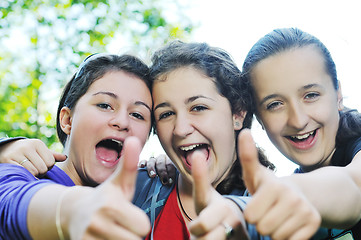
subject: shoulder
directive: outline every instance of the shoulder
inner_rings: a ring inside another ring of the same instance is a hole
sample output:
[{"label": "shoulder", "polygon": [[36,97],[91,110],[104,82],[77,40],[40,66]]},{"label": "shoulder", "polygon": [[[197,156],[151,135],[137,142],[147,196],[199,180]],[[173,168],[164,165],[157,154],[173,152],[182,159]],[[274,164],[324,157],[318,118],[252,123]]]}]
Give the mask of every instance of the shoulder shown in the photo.
[{"label": "shoulder", "polygon": [[43,177],[45,178],[53,181],[53,182],[67,186],[75,186],[75,184],[69,176],[61,169],[58,166],[54,165],[52,169],[48,171],[48,173]]},{"label": "shoulder", "polygon": [[50,179],[42,178],[40,179],[35,177],[27,170],[21,166],[16,165],[12,164],[2,163],[0,166],[0,195],[7,192],[11,192],[16,193],[14,192],[25,194],[25,192],[35,192],[43,186],[50,184],[55,184],[56,182]]},{"label": "shoulder", "polygon": [[139,168],[138,171],[137,179],[136,183],[134,199],[140,198],[145,200],[149,195],[153,195],[157,194],[159,196],[164,196],[168,197],[170,193],[174,186],[174,183],[170,186],[166,185],[163,185],[158,177],[150,178],[146,169],[147,168]]},{"label": "shoulder", "polygon": [[137,206],[143,209],[146,209],[156,202],[161,206],[160,202],[164,203],[173,189],[177,180],[171,185],[163,185],[158,177],[152,178],[149,177],[146,169],[142,168],[138,170],[138,175],[137,177],[135,193],[133,199],[133,203]]},{"label": "shoulder", "polygon": [[31,239],[27,229],[27,210],[30,202],[34,194],[43,187],[47,186],[54,183],[48,180],[39,180],[23,167],[11,164],[4,163],[0,165],[0,212],[4,213],[0,221],[0,240],[3,233],[6,239],[22,239],[27,235],[26,239]]},{"label": "shoulder", "polygon": [[13,164],[4,163],[0,164],[0,181],[1,183],[5,182],[14,181],[36,181],[37,179],[27,170],[21,166],[15,165]]},{"label": "shoulder", "polygon": [[332,165],[337,166],[345,166],[349,164],[353,160],[355,156],[361,149],[361,136],[354,138],[350,139],[339,146],[337,146],[336,150],[332,159]]},{"label": "shoulder", "polygon": [[353,154],[356,155],[358,151],[359,152],[361,149],[361,136],[357,138],[356,138],[351,141],[351,147],[353,151]]}]

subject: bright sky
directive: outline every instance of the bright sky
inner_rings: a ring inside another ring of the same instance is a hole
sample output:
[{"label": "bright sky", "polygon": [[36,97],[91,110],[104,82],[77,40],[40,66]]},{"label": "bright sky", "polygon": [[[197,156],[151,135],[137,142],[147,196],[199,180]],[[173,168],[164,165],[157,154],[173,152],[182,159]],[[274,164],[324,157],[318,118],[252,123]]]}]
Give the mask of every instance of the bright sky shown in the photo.
[{"label": "bright sky", "polygon": [[[361,96],[359,92],[361,87],[361,78],[359,70],[361,66],[361,16],[359,12],[361,4],[358,0],[304,0],[300,1],[288,0],[191,0],[185,3],[188,7],[187,13],[195,23],[199,23],[199,28],[195,30],[193,41],[207,42],[211,45],[223,48],[233,56],[237,64],[241,67],[244,59],[251,46],[262,36],[276,28],[287,27],[297,27],[318,37],[330,51],[336,64],[339,79],[342,85],[345,106],[361,110]],[[270,160],[277,165],[277,176],[287,175],[293,172],[295,165],[285,158],[275,149],[262,129],[254,123],[253,135],[259,145],[264,148]],[[152,137],[140,157],[149,157],[151,153],[157,154],[161,152],[161,148]]]}]

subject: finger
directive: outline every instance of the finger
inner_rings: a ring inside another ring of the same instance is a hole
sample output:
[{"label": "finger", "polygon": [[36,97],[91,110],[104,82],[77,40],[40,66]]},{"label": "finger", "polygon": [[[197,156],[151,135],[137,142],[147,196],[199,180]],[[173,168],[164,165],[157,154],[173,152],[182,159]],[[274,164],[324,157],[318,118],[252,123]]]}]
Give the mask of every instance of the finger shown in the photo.
[{"label": "finger", "polygon": [[[121,213],[123,212],[114,211],[106,212],[107,214],[103,216],[97,218],[93,218],[90,223],[85,232],[83,239],[141,239],[141,237],[146,235],[147,231],[146,231],[149,227],[150,229],[148,217],[142,212],[134,212],[133,209],[141,210],[137,208],[133,205],[126,203],[127,205],[122,206],[128,214]],[[139,213],[144,215],[139,215],[143,218],[141,218],[137,215]],[[145,220],[146,225],[144,225],[142,220]]]},{"label": "finger", "polygon": [[167,168],[166,163],[166,157],[165,155],[161,155],[157,157],[156,162],[156,167],[157,173],[163,185],[167,185],[169,181]]},{"label": "finger", "polygon": [[292,240],[303,239],[311,239],[315,234],[319,228],[320,225],[314,224],[307,224],[307,225],[302,227],[298,229],[294,232],[293,232],[291,236],[286,239],[288,239]]},{"label": "finger", "polygon": [[259,181],[257,178],[257,174],[262,168],[261,164],[259,163],[258,154],[254,141],[252,137],[250,129],[245,129],[240,132],[238,140],[238,147],[239,157],[242,168],[242,175],[247,188],[253,195],[259,185]]},{"label": "finger", "polygon": [[193,238],[190,239],[207,240],[211,240],[215,239],[219,240],[226,239],[225,228],[223,225],[218,225],[211,229],[213,230],[205,233],[206,234],[199,235],[196,233],[191,233]]},{"label": "finger", "polygon": [[144,168],[147,164],[147,160],[143,159],[144,160],[140,160],[138,164],[139,169],[140,168]]},{"label": "finger", "polygon": [[90,225],[89,229],[94,235],[98,235],[102,239],[137,239],[141,237],[145,237],[150,229],[150,223],[148,218],[144,211],[128,202],[122,202],[121,210],[108,212],[107,211],[108,215],[103,218],[96,220]]},{"label": "finger", "polygon": [[[34,176],[41,175],[45,174],[48,170],[48,168],[45,163],[43,158],[39,155],[37,151],[29,151],[29,152],[25,154],[25,156],[29,161],[36,169],[37,170],[37,174]],[[30,165],[24,164],[22,165],[25,167],[29,166]],[[50,154],[51,158],[54,158],[51,156]]]},{"label": "finger", "polygon": [[67,155],[53,151],[52,152],[53,156],[56,162],[62,162],[66,160],[67,159]]},{"label": "finger", "polygon": [[147,161],[147,165],[146,166],[149,177],[154,178],[156,175],[155,165],[156,159],[153,157],[149,157],[151,158]]},{"label": "finger", "polygon": [[124,153],[122,157],[122,162],[119,166],[112,179],[113,183],[120,186],[124,194],[128,200],[131,200],[134,193],[134,186],[136,181],[137,171],[137,164],[139,160],[139,156],[141,151],[141,145],[139,140],[135,137],[130,136],[126,139],[124,143]]},{"label": "finger", "polygon": [[192,221],[189,227],[190,233],[198,237],[207,235],[210,232],[214,231],[214,230],[217,226],[222,224],[222,222],[226,219],[226,215],[227,211],[224,210],[228,207],[224,205],[213,205],[211,204],[201,212],[197,218]]},{"label": "finger", "polygon": [[193,197],[195,202],[195,206],[197,214],[198,214],[206,207],[208,202],[210,189],[212,188],[208,178],[208,168],[205,157],[204,155],[198,152],[195,152],[192,156],[191,162],[192,164],[193,187]]},{"label": "finger", "polygon": [[16,164],[23,167],[27,170],[34,176],[38,176],[39,174],[38,169],[34,166],[32,162],[28,160],[28,161],[23,162],[23,160],[25,160],[24,158],[22,161],[18,162],[16,162]]},{"label": "finger", "polygon": [[139,208],[129,203],[129,205],[125,207],[124,213],[122,214],[118,214],[118,224],[124,228],[135,234],[139,236],[145,237],[149,232],[151,228],[149,219],[145,212]]},{"label": "finger", "polygon": [[42,174],[46,173],[48,169],[52,167],[55,163],[55,159],[53,155],[53,151],[52,151],[47,147],[45,143],[40,140],[36,139],[32,139],[31,142],[34,147],[35,154],[33,154],[33,158],[29,158],[33,163],[35,167],[39,170],[40,174]]},{"label": "finger", "polygon": [[253,196],[252,201],[249,202],[244,212],[245,217],[248,222],[256,224],[259,220],[263,218],[265,214],[269,211],[278,199],[278,195],[274,192],[278,189],[272,188],[269,183],[273,182],[275,177],[273,173],[271,174],[265,167],[260,164],[256,147],[249,129],[245,129],[240,133],[238,141],[239,158],[242,166],[242,175],[246,186],[249,191]]},{"label": "finger", "polygon": [[173,183],[175,179],[176,173],[176,169],[175,167],[169,158],[167,157],[166,165],[169,179],[168,178],[168,183],[169,185],[173,184]]},{"label": "finger", "polygon": [[[278,210],[276,209],[272,211],[268,214],[271,220],[278,220],[278,224],[276,221],[276,227],[273,231],[272,236],[276,239],[289,239],[299,237],[296,239],[308,239],[316,232],[319,227],[321,223],[321,218],[317,210],[311,206],[307,204],[303,204],[295,200],[287,209],[293,209],[297,208],[298,211],[287,210],[283,208]],[[280,215],[280,211],[285,212],[289,212],[289,215],[280,222],[278,219]],[[288,205],[289,203],[284,200],[278,205]],[[268,224],[264,220],[263,225]]]}]

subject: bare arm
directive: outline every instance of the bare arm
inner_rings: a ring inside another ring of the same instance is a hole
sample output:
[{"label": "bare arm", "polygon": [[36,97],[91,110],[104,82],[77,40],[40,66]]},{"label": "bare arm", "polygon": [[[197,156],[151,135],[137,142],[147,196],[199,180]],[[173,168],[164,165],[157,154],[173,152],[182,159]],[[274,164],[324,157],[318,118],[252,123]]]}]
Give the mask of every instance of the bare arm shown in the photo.
[{"label": "bare arm", "polygon": [[348,228],[352,226],[360,220],[361,206],[360,181],[357,172],[360,167],[360,154],[357,154],[353,162],[346,167],[324,167],[309,173],[301,174],[296,174],[286,177],[278,178],[271,172],[260,165],[256,155],[251,156],[249,149],[251,149],[254,144],[250,134],[241,134],[245,141],[239,140],[239,147],[240,157],[243,168],[243,174],[246,185],[252,195],[252,199],[247,206],[244,213],[247,221],[256,225],[258,230],[262,233],[267,234],[272,234],[278,238],[289,235],[298,237],[311,235],[318,229],[314,226],[321,226],[331,228]]},{"label": "bare arm", "polygon": [[[36,193],[30,202],[28,213],[28,229],[33,239],[58,239],[58,232],[56,226],[56,209],[60,206],[60,220],[62,232],[64,233],[65,239],[89,239],[93,238],[110,239],[140,239],[148,233],[150,226],[148,218],[142,210],[134,206],[130,202],[134,192],[134,187],[137,170],[137,164],[140,151],[140,146],[138,140],[136,145],[127,139],[125,147],[125,151],[123,163],[118,169],[107,181],[95,188],[87,187],[73,187],[69,190],[65,186],[51,185],[43,188]],[[58,199],[63,198],[61,202]]]},{"label": "bare arm", "polygon": [[324,167],[308,173],[302,174],[296,174],[284,178],[283,181],[288,181],[295,187],[299,188],[300,190],[316,208],[320,212],[322,219],[322,224],[324,227],[341,228],[349,228],[361,220],[361,176],[360,172],[361,168],[361,151],[355,155],[355,156],[351,163],[345,167]]}]

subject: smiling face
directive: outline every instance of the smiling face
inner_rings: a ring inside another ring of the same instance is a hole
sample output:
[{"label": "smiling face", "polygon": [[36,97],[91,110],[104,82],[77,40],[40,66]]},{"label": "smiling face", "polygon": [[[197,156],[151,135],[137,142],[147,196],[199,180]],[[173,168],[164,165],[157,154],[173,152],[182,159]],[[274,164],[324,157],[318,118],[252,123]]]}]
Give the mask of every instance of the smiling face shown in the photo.
[{"label": "smiling face", "polygon": [[71,177],[77,184],[88,185],[95,185],[103,182],[113,173],[116,168],[121,156],[122,145],[126,137],[131,136],[136,136],[144,146],[147,139],[151,124],[151,115],[152,101],[150,92],[144,81],[135,76],[123,71],[112,71],[107,73],[102,77],[94,82],[76,104],[74,109],[70,110],[64,106],[61,115],[63,131],[68,134],[68,139],[66,147],[67,152],[69,158],[67,168]]},{"label": "smiling face", "polygon": [[239,116],[232,114],[230,105],[228,100],[219,94],[213,79],[209,78],[202,72],[191,67],[181,67],[157,79],[153,86],[154,113],[156,122],[157,133],[161,143],[166,152],[178,169],[187,180],[191,183],[191,172],[192,162],[190,161],[192,154],[196,151],[200,152],[207,160],[211,181],[215,186],[224,178],[231,165],[236,160],[234,121],[237,120],[242,124],[243,119]]},{"label": "smiling face", "polygon": [[257,109],[257,116],[262,123],[269,137],[273,143],[287,158],[300,165],[307,171],[319,166],[328,164],[335,148],[335,142],[339,121],[339,115],[338,110],[342,98],[340,91],[336,91],[333,84],[330,76],[326,73],[324,60],[318,50],[312,46],[309,46],[287,50],[267,58],[259,62],[252,71],[252,84],[256,93]]}]

